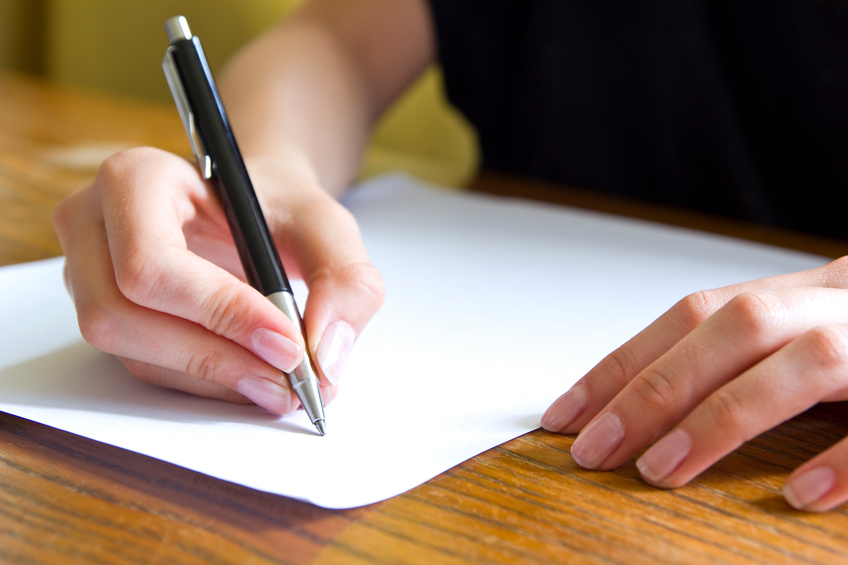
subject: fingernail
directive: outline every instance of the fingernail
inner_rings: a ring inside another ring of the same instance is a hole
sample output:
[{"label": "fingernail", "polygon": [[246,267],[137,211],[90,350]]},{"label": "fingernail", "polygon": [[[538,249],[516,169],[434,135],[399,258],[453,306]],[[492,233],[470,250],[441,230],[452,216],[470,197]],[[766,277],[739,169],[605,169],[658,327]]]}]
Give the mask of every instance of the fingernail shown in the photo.
[{"label": "fingernail", "polygon": [[836,477],[834,471],[829,467],[820,467],[796,477],[786,484],[783,490],[786,500],[796,509],[803,510],[819,500],[833,488]]},{"label": "fingernail", "polygon": [[256,404],[272,412],[279,414],[287,414],[290,410],[291,400],[289,391],[285,388],[261,377],[250,376],[242,379],[237,383],[237,391]]},{"label": "fingernail", "polygon": [[620,419],[614,412],[610,411],[602,416],[581,433],[575,441],[571,449],[571,455],[580,466],[590,469],[598,468],[604,461],[622,442],[624,438],[624,428]]},{"label": "fingernail", "polygon": [[288,372],[292,371],[297,365],[302,352],[301,347],[295,342],[280,333],[265,328],[261,328],[254,331],[251,337],[252,351],[265,361],[281,371]]},{"label": "fingernail", "polygon": [[541,422],[543,428],[549,431],[556,432],[562,432],[578,417],[582,414],[587,405],[587,395],[585,390],[585,386],[581,384],[574,387],[557,399],[547,410],[543,416]]},{"label": "fingernail", "polygon": [[323,335],[316,351],[317,361],[331,386],[336,386],[351,351],[356,337],[354,330],[348,323],[338,320],[333,322],[328,326]]},{"label": "fingernail", "polygon": [[678,428],[668,434],[648,450],[637,460],[636,465],[643,477],[651,483],[659,483],[672,473],[689,454],[692,446],[692,440],[688,433],[682,429]]}]

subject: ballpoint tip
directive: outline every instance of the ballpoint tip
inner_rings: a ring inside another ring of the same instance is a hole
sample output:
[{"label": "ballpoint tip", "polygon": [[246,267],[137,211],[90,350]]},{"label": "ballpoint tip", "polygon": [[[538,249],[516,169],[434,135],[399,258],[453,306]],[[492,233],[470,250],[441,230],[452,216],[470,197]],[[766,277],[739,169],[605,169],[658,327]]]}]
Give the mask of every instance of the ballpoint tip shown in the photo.
[{"label": "ballpoint tip", "polygon": [[325,420],[321,419],[317,419],[314,423],[320,435],[323,436],[326,434],[326,427]]}]

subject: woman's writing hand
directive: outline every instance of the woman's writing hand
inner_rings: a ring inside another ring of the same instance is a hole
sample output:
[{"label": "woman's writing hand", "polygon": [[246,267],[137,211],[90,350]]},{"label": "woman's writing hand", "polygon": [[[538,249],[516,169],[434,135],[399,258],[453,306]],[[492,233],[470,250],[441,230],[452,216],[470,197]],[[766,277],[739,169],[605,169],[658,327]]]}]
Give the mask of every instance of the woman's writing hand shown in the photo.
[{"label": "woman's writing hand", "polygon": [[[155,149],[141,148],[118,153],[103,164],[93,184],[62,201],[53,222],[66,256],[66,283],[75,303],[82,335],[95,347],[118,356],[131,373],[142,380],[204,396],[242,403],[246,398],[274,412],[284,415],[300,405],[283,372],[293,369],[304,353],[304,343],[292,322],[246,282],[220,203],[192,165],[179,157]],[[280,161],[247,163],[270,229],[290,278],[304,278],[311,292],[304,313],[308,341],[322,370],[321,385],[325,403],[334,397],[339,376],[358,334],[383,303],[383,281],[365,253],[355,220],[300,167]]]}]

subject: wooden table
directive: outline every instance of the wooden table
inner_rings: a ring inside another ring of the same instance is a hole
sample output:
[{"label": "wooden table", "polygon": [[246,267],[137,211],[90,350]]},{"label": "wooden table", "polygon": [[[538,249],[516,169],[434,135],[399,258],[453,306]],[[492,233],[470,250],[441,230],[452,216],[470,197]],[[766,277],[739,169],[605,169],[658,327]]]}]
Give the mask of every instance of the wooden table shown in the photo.
[{"label": "wooden table", "polygon": [[[241,487],[163,462],[0,413],[0,563],[262,564],[267,563],[625,563],[848,563],[848,516],[842,509],[819,516],[792,511],[779,493],[787,474],[800,463],[848,434],[848,406],[836,403],[815,408],[742,447],[684,488],[668,492],[645,485],[632,462],[613,472],[582,471],[568,455],[573,438],[536,431],[481,454],[405,494],[381,503],[348,511],[334,511]],[[67,193],[91,181],[103,156],[126,145],[150,144],[188,156],[188,146],[174,109],[52,87],[16,76],[0,74],[0,263],[7,264],[50,257],[62,252],[49,224],[53,207]],[[708,229],[836,256],[848,253],[848,244],[794,235],[624,201],[610,201],[582,192],[490,174],[478,178],[474,189],[530,197]]]}]

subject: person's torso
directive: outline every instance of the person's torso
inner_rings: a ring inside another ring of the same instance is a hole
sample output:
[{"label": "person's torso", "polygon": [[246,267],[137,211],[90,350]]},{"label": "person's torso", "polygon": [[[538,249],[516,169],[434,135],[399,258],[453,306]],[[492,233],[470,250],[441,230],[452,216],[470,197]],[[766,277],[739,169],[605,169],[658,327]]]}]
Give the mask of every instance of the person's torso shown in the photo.
[{"label": "person's torso", "polygon": [[848,0],[607,0],[431,0],[448,96],[479,131],[484,166],[623,195],[800,230],[848,238],[848,151]]}]

